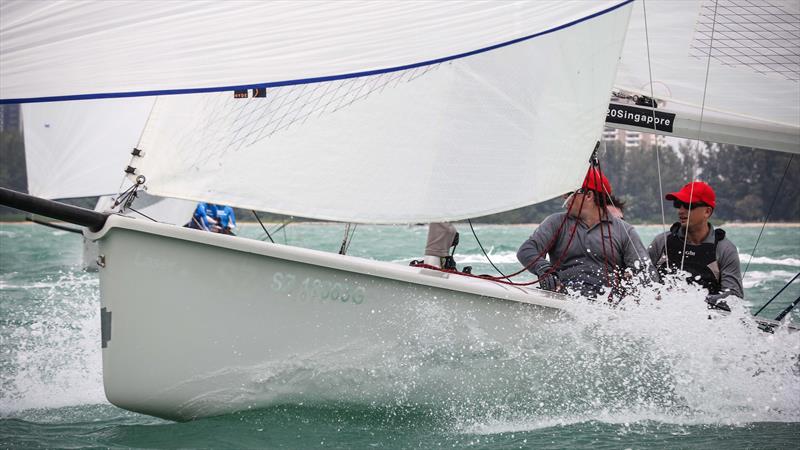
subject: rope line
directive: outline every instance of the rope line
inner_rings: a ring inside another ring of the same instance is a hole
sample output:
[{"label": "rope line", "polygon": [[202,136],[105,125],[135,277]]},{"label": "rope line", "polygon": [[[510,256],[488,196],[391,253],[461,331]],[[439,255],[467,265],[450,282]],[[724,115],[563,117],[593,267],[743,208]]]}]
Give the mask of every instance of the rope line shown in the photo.
[{"label": "rope line", "polygon": [[473,235],[481,250],[486,258],[495,270],[505,279],[510,280],[509,276],[507,276],[492,262],[489,256],[485,250],[477,236],[472,223],[470,219],[468,219],[468,222]]},{"label": "rope line", "polygon": [[135,209],[130,206],[129,205],[127,209],[128,209],[150,220],[154,222],[158,223],[158,220],[155,219]]},{"label": "rope line", "polygon": [[251,211],[266,234],[269,239],[272,243],[276,243],[275,242],[267,229],[257,214],[255,210],[251,210]]},{"label": "rope line", "polygon": [[[653,120],[654,132],[656,129],[656,118],[654,88],[654,83],[652,73],[651,54],[650,54],[648,26],[646,8],[646,0],[642,0],[647,53],[648,69],[650,89],[651,98],[653,102]],[[657,167],[657,171],[659,186],[659,203],[661,207],[662,227],[662,233],[667,234],[664,204],[664,199],[662,177],[660,162],[660,147],[658,138],[655,138],[655,146]],[[666,262],[668,268],[669,266],[669,259],[668,252],[665,252],[666,256]]]},{"label": "rope line", "polygon": [[754,312],[753,316],[757,316],[760,313],[775,299],[787,288],[799,277],[800,277],[800,272],[799,272],[788,282],[768,301],[755,313]]},{"label": "rope line", "polygon": [[789,160],[779,183],[772,201],[767,213],[762,224],[762,226],[747,263],[743,274],[741,279],[744,279],[747,274],[750,264],[755,254],[756,250],[761,238],[766,225],[768,221],[781,189],[784,180],[788,172],[788,170],[793,160],[794,154],[792,154]]},{"label": "rope line", "polygon": [[[717,14],[718,0],[715,0],[709,48],[703,93],[698,129],[697,139],[695,141],[695,151],[697,154],[700,138],[701,138],[705,104],[706,100],[708,81],[710,69],[711,54],[713,50],[715,27]],[[690,221],[694,184],[691,184],[688,212],[685,236],[684,237],[683,250],[681,254],[681,263],[680,270],[684,271],[684,266]],[[697,165],[695,162],[693,169],[692,182],[696,180]]]}]

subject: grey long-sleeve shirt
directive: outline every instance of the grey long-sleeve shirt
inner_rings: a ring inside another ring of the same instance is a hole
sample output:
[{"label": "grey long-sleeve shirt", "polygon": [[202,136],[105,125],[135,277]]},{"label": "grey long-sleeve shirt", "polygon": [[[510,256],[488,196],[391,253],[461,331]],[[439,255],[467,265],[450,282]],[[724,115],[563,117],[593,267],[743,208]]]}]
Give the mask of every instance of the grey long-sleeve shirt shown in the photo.
[{"label": "grey long-sleeve shirt", "polygon": [[[727,237],[717,243],[716,252],[717,264],[719,268],[719,275],[722,292],[728,291],[740,298],[744,298],[739,254],[735,246]],[[666,260],[665,252],[666,248],[666,240],[667,236],[670,232],[668,231],[655,237],[648,249],[649,258],[656,267]],[[709,232],[702,243],[714,243],[715,237],[715,233],[713,225],[709,224]],[[681,232],[678,233],[681,244],[684,242],[682,236],[685,236],[685,228],[681,228]]]},{"label": "grey long-sleeve shirt", "polygon": [[[618,218],[610,217],[603,220],[602,234],[599,222],[590,228],[573,217],[568,217],[553,247],[549,252],[549,261],[542,258],[528,269],[539,277],[543,274],[564,255],[561,263],[556,271],[560,281],[569,287],[577,288],[583,291],[595,290],[606,284],[602,235],[605,237],[605,251],[610,263],[618,268],[629,268],[635,273],[645,272],[648,280],[656,279],[654,270],[648,259],[648,255],[635,229],[629,224]],[[518,250],[517,258],[525,267],[540,254],[552,240],[567,213],[557,213],[546,218],[529,238]],[[571,244],[567,247],[571,230],[577,221],[577,228]],[[609,225],[611,230],[611,241],[613,245],[613,259],[608,235]]]}]

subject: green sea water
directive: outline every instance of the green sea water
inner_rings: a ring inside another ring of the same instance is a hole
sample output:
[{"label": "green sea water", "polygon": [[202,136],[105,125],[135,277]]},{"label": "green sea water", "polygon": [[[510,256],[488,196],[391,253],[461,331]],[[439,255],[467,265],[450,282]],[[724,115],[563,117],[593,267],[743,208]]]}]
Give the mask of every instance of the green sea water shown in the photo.
[{"label": "green sea water", "polygon": [[[147,448],[515,448],[797,448],[800,441],[800,333],[767,335],[735,321],[707,320],[699,298],[664,298],[654,311],[643,306],[621,311],[592,307],[571,326],[548,324],[531,345],[537,352],[520,353],[518,348],[495,348],[458,360],[460,342],[443,342],[417,353],[413,366],[432,372],[446,366],[461,395],[444,395],[435,405],[408,400],[424,379],[409,378],[400,365],[386,382],[399,393],[379,401],[364,401],[361,395],[334,401],[300,401],[179,424],[122,410],[106,402],[102,385],[98,275],[81,271],[81,239],[77,235],[28,224],[1,224],[0,229],[0,448],[142,447]],[[800,270],[800,227],[766,228],[754,255],[753,249],[760,227],[727,227],[728,237],[736,244],[748,271],[744,281],[747,300],[735,312],[755,311]],[[427,228],[400,226],[358,226],[349,250],[351,255],[405,264],[422,254]],[[517,269],[515,250],[534,228],[530,226],[479,225],[475,231],[494,262],[502,271]],[[335,252],[341,244],[344,226],[328,224],[293,224],[274,234],[277,242]],[[475,273],[493,273],[466,224],[458,225],[462,240],[455,254],[459,266],[472,265]],[[800,294],[800,282],[795,282],[761,314],[771,319]],[[507,380],[500,391],[463,364],[488,363],[487,378]],[[241,236],[256,239],[264,237],[259,225],[243,224]],[[660,226],[637,227],[646,244],[661,230]],[[348,374],[341,382],[367,386],[371,380]],[[800,311],[795,310],[789,319],[800,324]]]}]

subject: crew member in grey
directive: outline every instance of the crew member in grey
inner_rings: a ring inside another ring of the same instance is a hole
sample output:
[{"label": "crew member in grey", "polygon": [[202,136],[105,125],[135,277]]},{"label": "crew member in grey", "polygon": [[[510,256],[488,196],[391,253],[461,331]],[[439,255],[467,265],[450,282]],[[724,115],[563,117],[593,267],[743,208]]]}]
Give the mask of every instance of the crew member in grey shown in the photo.
[{"label": "crew member in grey", "polygon": [[726,236],[724,230],[715,227],[708,221],[714,211],[716,196],[711,186],[703,182],[696,181],[685,185],[680,191],[667,194],[664,198],[673,201],[673,206],[677,209],[679,221],[672,225],[671,230],[655,237],[648,250],[650,259],[658,269],[659,275],[681,269],[691,274],[685,279],[691,283],[696,283],[708,289],[709,293],[707,300],[711,304],[731,294],[744,299],[740,261],[737,248]]},{"label": "crew member in grey", "polygon": [[[611,186],[607,179],[593,167],[588,172],[581,189],[574,193],[567,212],[554,214],[546,218],[530,237],[520,247],[517,254],[519,262],[540,278],[540,288],[553,291],[576,290],[587,296],[595,296],[603,291],[618,276],[637,275],[641,283],[649,283],[655,274],[647,257],[647,253],[638,235],[632,226],[606,211],[605,205],[610,204]],[[543,251],[549,255],[549,261],[543,258],[532,263]],[[569,244],[572,227],[576,227],[573,239]],[[631,269],[628,273],[624,273],[624,269]]]},{"label": "crew member in grey", "polygon": [[430,223],[428,231],[426,248],[425,249],[424,263],[430,265],[442,268],[450,268],[449,258],[451,261],[450,248],[454,246],[456,237],[458,233],[455,227],[449,223]]}]

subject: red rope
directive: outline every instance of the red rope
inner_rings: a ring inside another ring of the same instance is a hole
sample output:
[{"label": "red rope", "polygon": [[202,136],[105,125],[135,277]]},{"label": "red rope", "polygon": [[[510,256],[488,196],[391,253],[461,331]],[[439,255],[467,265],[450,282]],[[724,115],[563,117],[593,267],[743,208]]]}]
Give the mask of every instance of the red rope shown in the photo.
[{"label": "red rope", "polygon": [[[608,224],[608,230],[609,250],[611,254],[611,263],[609,263],[605,247],[605,236],[603,230],[603,211],[600,205],[598,203],[598,212],[600,217],[601,240],[603,247],[604,269],[605,270],[606,282],[609,286],[609,302],[611,302],[614,290],[618,280],[618,274],[615,269],[611,269],[612,275],[610,279],[608,272],[610,267],[616,266],[616,258],[614,248],[614,243],[612,233],[612,227],[610,221]],[[596,173],[602,183],[602,170],[598,160]],[[610,192],[608,193],[601,193],[601,195],[610,196]]]},{"label": "red rope", "polygon": [[[575,200],[574,195],[570,200],[570,202],[567,213],[562,220],[556,232],[543,250],[530,262],[517,272],[504,276],[484,275],[480,277],[495,280],[501,280],[508,279],[510,282],[510,278],[514,277],[528,270],[553,248],[565,224],[569,217],[569,211],[574,203]],[[583,200],[582,198],[581,208],[583,204]]]}]

